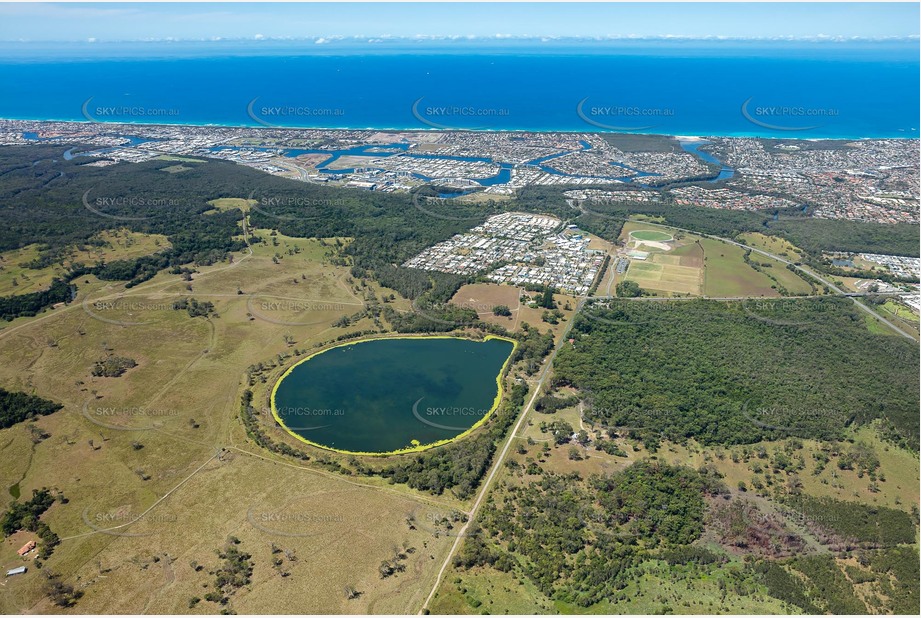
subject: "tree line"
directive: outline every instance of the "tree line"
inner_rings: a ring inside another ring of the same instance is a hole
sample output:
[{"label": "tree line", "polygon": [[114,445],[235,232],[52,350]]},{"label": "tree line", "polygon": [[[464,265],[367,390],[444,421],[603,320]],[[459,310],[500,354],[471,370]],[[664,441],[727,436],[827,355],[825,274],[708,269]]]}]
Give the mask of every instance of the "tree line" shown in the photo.
[{"label": "tree line", "polygon": [[662,438],[682,443],[691,437],[706,445],[750,443],[793,436],[829,440],[839,439],[846,427],[882,418],[909,448],[918,449],[919,403],[916,377],[919,364],[918,348],[902,338],[871,334],[850,299],[830,298],[743,302],[695,301],[648,303],[612,301],[602,306],[589,306],[576,320],[571,333],[575,345],[564,347],[555,359],[553,386],[573,386],[581,390],[587,402],[586,418],[601,425],[635,435],[654,448]]}]

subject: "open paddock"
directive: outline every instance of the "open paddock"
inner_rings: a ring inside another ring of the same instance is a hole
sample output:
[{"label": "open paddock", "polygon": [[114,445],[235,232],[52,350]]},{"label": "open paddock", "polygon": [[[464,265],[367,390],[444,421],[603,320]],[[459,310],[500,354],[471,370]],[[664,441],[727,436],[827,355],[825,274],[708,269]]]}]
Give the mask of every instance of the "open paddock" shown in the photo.
[{"label": "open paddock", "polygon": [[[84,592],[78,611],[94,613],[219,612],[222,606],[202,600],[191,610],[189,600],[209,592],[219,551],[231,535],[241,539],[241,549],[254,556],[253,584],[231,595],[230,607],[239,612],[264,613],[283,607],[307,607],[322,613],[411,613],[417,610],[452,539],[441,530],[406,524],[411,514],[420,522],[438,521],[462,505],[450,496],[436,498],[378,478],[355,479],[336,474],[312,462],[298,464],[259,448],[245,435],[238,416],[248,368],[373,325],[367,317],[343,328],[332,324],[363,309],[364,295],[389,296],[390,290],[350,279],[348,267],[331,265],[336,239],[308,240],[257,230],[254,236],[266,240],[222,263],[198,267],[190,282],[165,271],[129,290],[121,283],[81,277],[78,298],[67,306],[4,324],[0,332],[0,385],[63,403],[62,411],[0,430],[0,507],[45,485],[63,493],[68,503],[55,503],[42,518],[63,541],[44,565]],[[41,574],[32,568],[25,576],[8,580],[0,597],[3,613],[56,610],[43,598]],[[93,377],[91,367],[107,355],[129,357],[138,363],[119,377]],[[195,317],[172,304],[187,297],[214,303],[212,315]],[[384,579],[377,569],[398,552],[404,570]],[[295,557],[274,568],[272,543]],[[0,563],[16,565],[15,548],[2,544]],[[360,595],[348,601],[343,586],[352,584]],[[224,201],[217,208],[241,205]]]}]

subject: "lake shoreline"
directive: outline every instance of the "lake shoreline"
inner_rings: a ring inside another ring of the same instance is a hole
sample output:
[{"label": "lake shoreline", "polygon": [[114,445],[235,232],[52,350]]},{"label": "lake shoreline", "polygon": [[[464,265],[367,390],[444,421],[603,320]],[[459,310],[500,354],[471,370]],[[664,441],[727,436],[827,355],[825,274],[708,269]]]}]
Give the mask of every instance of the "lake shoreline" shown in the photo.
[{"label": "lake shoreline", "polygon": [[[520,343],[515,339],[499,335],[488,334],[481,339],[463,336],[420,334],[422,335],[401,334],[394,336],[369,336],[334,344],[311,353],[287,368],[275,382],[269,396],[269,404],[273,418],[284,431],[299,441],[313,447],[326,451],[355,456],[384,457],[422,452],[463,439],[485,424],[493,415],[500,405],[505,392],[504,379]],[[512,344],[512,348],[496,376],[497,393],[489,410],[475,424],[456,436],[442,440],[386,451],[356,451],[337,448],[312,441],[290,429],[281,417],[276,406],[276,395],[281,384],[298,366],[326,352],[336,349],[358,344],[379,341],[412,340],[439,340],[437,339],[469,341],[480,343],[492,340],[504,341]]]}]

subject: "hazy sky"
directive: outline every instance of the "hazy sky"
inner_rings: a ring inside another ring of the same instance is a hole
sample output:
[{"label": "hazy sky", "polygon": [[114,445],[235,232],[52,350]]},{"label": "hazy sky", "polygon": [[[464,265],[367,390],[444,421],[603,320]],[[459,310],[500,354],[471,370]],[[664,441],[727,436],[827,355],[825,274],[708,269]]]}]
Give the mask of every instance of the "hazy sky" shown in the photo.
[{"label": "hazy sky", "polygon": [[898,37],[919,35],[919,3],[799,3],[795,4],[731,3],[633,3],[611,4],[585,3],[502,3],[490,4],[416,3],[396,4],[374,3],[306,4],[264,3],[56,3],[34,4],[0,4],[0,40],[55,41],[244,38],[355,36],[359,37],[466,36],[646,36],[803,37]]}]

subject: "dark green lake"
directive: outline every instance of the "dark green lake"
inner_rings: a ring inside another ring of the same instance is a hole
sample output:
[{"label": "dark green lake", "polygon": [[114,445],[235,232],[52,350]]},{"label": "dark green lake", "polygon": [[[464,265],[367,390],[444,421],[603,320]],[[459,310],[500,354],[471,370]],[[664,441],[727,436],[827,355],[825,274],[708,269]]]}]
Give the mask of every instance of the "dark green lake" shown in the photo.
[{"label": "dark green lake", "polygon": [[497,339],[478,341],[455,338],[414,338],[369,340],[330,349],[295,366],[276,386],[274,400],[276,414],[289,430],[316,444],[344,451],[372,453],[388,452],[413,446],[413,440],[424,445],[454,438],[470,428],[490,412],[498,393],[497,377],[513,350],[513,343]]}]

